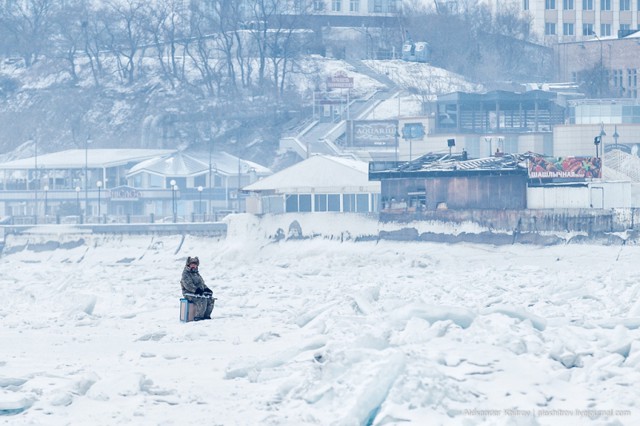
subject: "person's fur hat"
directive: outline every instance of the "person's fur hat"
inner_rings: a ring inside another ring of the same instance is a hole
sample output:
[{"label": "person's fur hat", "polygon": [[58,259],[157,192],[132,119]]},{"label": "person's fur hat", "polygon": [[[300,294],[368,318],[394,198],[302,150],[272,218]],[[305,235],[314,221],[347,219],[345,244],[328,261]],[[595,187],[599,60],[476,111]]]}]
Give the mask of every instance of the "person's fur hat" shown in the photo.
[{"label": "person's fur hat", "polygon": [[186,265],[191,265],[189,264],[194,263],[199,266],[199,259],[196,255],[195,257],[188,257],[186,261]]}]

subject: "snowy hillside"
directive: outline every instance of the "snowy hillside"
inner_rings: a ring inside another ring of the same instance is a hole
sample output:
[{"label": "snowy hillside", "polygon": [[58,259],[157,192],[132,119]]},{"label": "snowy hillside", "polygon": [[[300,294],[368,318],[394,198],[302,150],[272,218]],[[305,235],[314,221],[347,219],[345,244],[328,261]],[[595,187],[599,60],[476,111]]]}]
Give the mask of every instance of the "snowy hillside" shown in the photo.
[{"label": "snowy hillside", "polygon": [[[270,102],[257,98],[250,103],[255,110],[241,104],[242,98],[234,99],[234,104],[221,107],[217,98],[206,98],[187,89],[165,87],[150,64],[147,78],[130,87],[121,87],[118,83],[106,82],[103,87],[93,87],[87,63],[79,62],[81,82],[71,86],[65,71],[47,63],[26,69],[17,64],[0,64],[0,78],[13,80],[17,88],[0,107],[0,124],[5,130],[0,137],[0,162],[33,156],[36,150],[35,141],[39,143],[38,152],[44,153],[74,148],[83,148],[87,138],[92,138],[92,147],[182,148],[197,145],[212,135],[216,136],[216,149],[237,152],[236,140],[248,147],[241,154],[268,167],[277,150],[280,133],[292,121],[309,119],[304,115],[297,116],[297,110],[304,106],[311,110],[315,93],[326,91],[326,79],[341,71],[354,79],[354,87],[350,93],[351,99],[368,98],[377,90],[386,90],[384,83],[357,71],[352,64],[342,60],[310,55],[300,60],[288,76],[288,88],[300,98],[283,107],[280,116]],[[365,61],[369,67],[382,75],[387,75],[399,88],[411,91],[402,95],[402,115],[417,115],[421,109],[420,101],[431,99],[435,94],[480,89],[452,73],[427,65],[393,60],[389,61]],[[399,102],[393,97],[369,119],[397,119]],[[116,65],[106,62],[105,67]],[[282,111],[293,110],[290,115]]]},{"label": "snowy hillside", "polygon": [[[640,305],[638,284],[640,247],[560,246],[553,247],[449,245],[380,241],[354,242],[353,237],[377,229],[377,222],[352,217],[342,224],[329,216],[314,223],[299,221],[306,235],[314,227],[336,237],[274,242],[271,238],[282,225],[275,219],[260,221],[247,215],[231,216],[229,237],[223,241],[195,237],[105,236],[59,232],[49,227],[26,236],[7,236],[7,246],[0,259],[0,286],[4,302],[0,307],[0,423],[13,425],[120,424],[150,425],[219,424],[229,425],[552,424],[637,424],[640,420]],[[178,321],[179,277],[187,255],[199,255],[202,274],[218,299],[211,321],[184,324]]]}]

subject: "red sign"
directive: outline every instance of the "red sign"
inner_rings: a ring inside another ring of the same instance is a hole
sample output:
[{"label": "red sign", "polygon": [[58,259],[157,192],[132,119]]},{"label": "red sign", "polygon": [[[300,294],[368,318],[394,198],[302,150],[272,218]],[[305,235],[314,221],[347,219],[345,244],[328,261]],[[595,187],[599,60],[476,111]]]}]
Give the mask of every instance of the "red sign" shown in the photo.
[{"label": "red sign", "polygon": [[337,72],[331,77],[327,78],[327,88],[349,88],[347,89],[353,88],[354,84],[354,80],[352,77],[348,77],[344,72]]},{"label": "red sign", "polygon": [[597,157],[551,157],[533,156],[529,159],[528,170],[530,178],[569,178],[573,179],[578,178],[600,178],[602,170],[601,167],[601,158]]}]

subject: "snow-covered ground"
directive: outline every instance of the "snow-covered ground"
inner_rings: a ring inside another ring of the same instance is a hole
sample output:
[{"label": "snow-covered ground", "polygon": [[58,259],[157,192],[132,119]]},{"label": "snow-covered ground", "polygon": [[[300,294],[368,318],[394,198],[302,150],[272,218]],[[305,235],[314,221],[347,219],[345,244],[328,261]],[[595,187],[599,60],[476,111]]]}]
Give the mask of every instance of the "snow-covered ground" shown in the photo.
[{"label": "snow-covered ground", "polygon": [[[318,232],[324,235],[302,240],[270,240],[280,226],[287,232],[291,216],[259,220],[247,215],[231,216],[228,238],[220,240],[191,236],[109,236],[60,232],[54,226],[20,237],[9,236],[0,263],[0,424],[22,425],[113,424],[157,425],[212,424],[230,425],[497,424],[639,424],[640,420],[640,261],[640,247],[560,246],[556,247],[459,245],[354,240],[355,235],[368,235],[380,225],[371,220],[349,218],[346,222],[330,215],[300,221],[304,235]],[[179,277],[187,255],[199,255],[203,276],[218,298],[211,322],[179,323]]]}]

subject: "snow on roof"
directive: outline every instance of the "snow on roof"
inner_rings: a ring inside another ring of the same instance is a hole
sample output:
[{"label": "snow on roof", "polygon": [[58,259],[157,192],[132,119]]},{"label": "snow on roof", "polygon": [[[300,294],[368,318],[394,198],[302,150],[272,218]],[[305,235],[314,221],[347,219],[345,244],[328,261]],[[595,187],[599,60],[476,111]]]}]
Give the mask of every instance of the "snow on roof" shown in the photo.
[{"label": "snow on roof", "polygon": [[[170,176],[192,176],[209,171],[209,163],[208,154],[197,152],[190,153],[182,152],[178,152],[168,157],[149,159],[138,164],[129,171],[128,176],[144,171],[161,175]],[[224,152],[212,153],[211,162],[212,170],[219,174],[228,175],[238,175],[238,162],[240,162],[240,173],[247,173],[252,169],[260,176],[268,175],[272,173],[270,169],[253,162],[241,159]]]},{"label": "snow on roof", "polygon": [[[113,167],[146,160],[151,158],[170,155],[176,150],[160,149],[74,149],[56,152],[37,156],[37,162],[38,168],[49,169],[66,169],[83,168],[86,166],[90,168]],[[0,169],[11,169],[15,170],[24,169],[35,169],[36,157],[29,157],[0,164]]]},{"label": "snow on roof", "polygon": [[138,164],[131,168],[127,175],[130,176],[141,171],[145,171],[167,176],[189,176],[208,171],[208,164],[187,156],[180,152],[173,155],[166,157],[149,159]]},{"label": "snow on roof", "polygon": [[380,193],[380,182],[373,182],[368,180],[368,163],[362,161],[339,157],[320,155],[316,155],[243,188],[246,191],[274,191],[278,193],[289,192],[293,193],[306,192],[312,189],[316,192],[342,192],[346,191],[355,192]]}]

